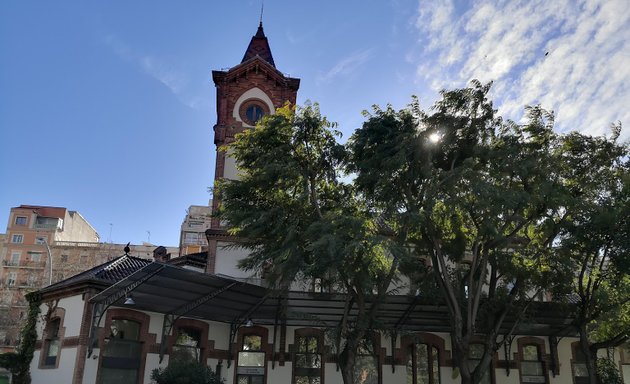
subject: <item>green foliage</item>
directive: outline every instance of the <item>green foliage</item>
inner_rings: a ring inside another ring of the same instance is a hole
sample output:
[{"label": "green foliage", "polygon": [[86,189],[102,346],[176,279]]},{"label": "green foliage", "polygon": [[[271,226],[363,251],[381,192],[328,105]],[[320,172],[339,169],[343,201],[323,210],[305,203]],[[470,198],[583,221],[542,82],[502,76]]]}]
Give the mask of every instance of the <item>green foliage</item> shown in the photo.
[{"label": "green foliage", "polygon": [[[321,279],[322,284],[348,294],[347,308],[358,311],[357,321],[346,317],[335,331],[345,382],[351,382],[343,363],[353,364],[353,353],[368,330],[380,327],[375,313],[392,286],[399,290],[397,275],[403,272],[422,296],[438,299],[449,309],[455,361],[464,382],[479,382],[494,353],[507,338],[502,334],[507,327],[525,321],[528,306],[542,290],[560,297],[575,291],[574,270],[583,270],[581,277],[595,278],[586,290],[594,311],[587,315],[589,327],[603,333],[627,322],[630,214],[630,179],[627,147],[616,143],[621,127],[614,128],[613,139],[593,138],[574,133],[562,135],[553,132],[554,115],[537,106],[527,107],[525,124],[502,120],[487,97],[490,85],[473,81],[468,88],[442,92],[442,98],[426,112],[415,98],[405,110],[374,107],[361,128],[355,131],[345,146],[336,142],[339,135],[314,104],[299,108],[286,106],[237,137],[230,149],[240,171],[238,180],[224,180],[217,188],[222,205],[217,216],[230,223],[231,233],[241,238],[251,254],[239,264],[243,269],[263,271],[276,288],[285,289],[295,280]],[[478,369],[471,371],[467,363],[469,343],[481,333],[485,349]],[[605,313],[616,322],[605,323],[592,315]],[[590,262],[579,264],[585,255],[590,255]],[[509,315],[517,323],[505,324]]]},{"label": "green foliage", "polygon": [[[566,218],[558,249],[562,256],[571,262],[576,273],[575,278],[567,281],[578,303],[575,327],[588,342],[591,351],[618,346],[630,338],[630,165],[628,161],[629,145],[617,143],[618,131],[614,130],[612,138],[592,137],[574,133],[564,136],[559,151],[563,154],[559,169],[567,191],[566,208],[572,212]],[[588,358],[595,354],[583,351]]]},{"label": "green foliage", "polygon": [[[471,373],[466,362],[468,345],[475,334],[484,333],[486,346],[480,367],[485,367],[501,344],[499,333],[509,312],[518,321],[524,319],[525,311],[537,292],[565,293],[569,290],[562,282],[572,280],[572,263],[565,258],[559,257],[554,248],[568,216],[575,213],[567,210],[570,196],[565,177],[558,169],[564,154],[562,137],[553,132],[553,115],[538,107],[526,108],[527,123],[521,125],[499,118],[487,96],[490,85],[473,81],[469,88],[442,92],[442,98],[427,112],[423,111],[416,100],[405,110],[375,108],[363,125],[350,139],[348,169],[355,174],[354,186],[385,224],[394,231],[397,241],[412,246],[412,257],[431,261],[428,275],[414,274],[416,281],[436,280],[443,300],[449,310],[455,349],[454,356],[464,381],[478,381],[484,373],[479,369]],[[402,266],[414,263],[404,260]]]},{"label": "green foliage", "polygon": [[167,367],[152,370],[151,379],[158,384],[220,384],[225,383],[223,379],[215,373],[206,365],[195,360],[189,359],[177,359],[171,362]]},{"label": "green foliage", "polygon": [[613,359],[605,358],[599,358],[597,361],[597,374],[599,383],[604,384],[623,384],[623,380],[620,372]]},{"label": "green foliage", "polygon": [[29,306],[26,320],[21,331],[21,342],[16,353],[7,353],[0,355],[0,366],[9,370],[13,375],[13,383],[18,384],[31,384],[30,368],[30,364],[33,358],[37,336],[36,326],[38,317],[40,310],[41,299],[38,293],[35,292],[27,295]]},{"label": "green foliage", "polygon": [[[294,280],[311,281],[318,280],[323,285],[348,294],[353,299],[347,304],[355,307],[358,321],[350,320],[348,316],[336,330],[337,353],[351,356],[346,361],[352,362],[358,346],[358,342],[368,330],[378,327],[378,320],[375,315],[396,275],[398,262],[385,251],[390,241],[380,230],[377,218],[351,183],[347,183],[345,168],[348,155],[346,148],[337,142],[339,134],[320,112],[316,103],[302,108],[295,108],[288,105],[277,110],[275,115],[266,117],[254,128],[243,132],[229,148],[239,167],[239,180],[223,180],[217,188],[222,204],[217,216],[229,222],[231,233],[245,240],[237,245],[250,249],[249,256],[240,262],[239,266],[247,270],[264,271],[265,278],[279,289],[286,289]],[[348,377],[353,371],[350,363],[343,368],[345,382],[353,382]],[[404,250],[394,248],[394,254],[403,254]]]},{"label": "green foliage", "polygon": [[275,115],[266,117],[255,128],[243,132],[230,147],[239,167],[239,180],[226,180],[219,184],[217,190],[223,203],[218,215],[230,223],[231,233],[249,241],[241,245],[252,251],[239,265],[246,270],[264,270],[268,280],[280,288],[288,285],[298,277],[323,279],[324,285],[361,285],[364,290],[372,290],[369,279],[361,283],[363,277],[373,278],[381,275],[388,265],[382,250],[378,247],[377,228],[350,186],[342,182],[346,151],[335,139],[340,135],[327,120],[321,116],[317,104],[298,108],[288,106],[278,109]]}]

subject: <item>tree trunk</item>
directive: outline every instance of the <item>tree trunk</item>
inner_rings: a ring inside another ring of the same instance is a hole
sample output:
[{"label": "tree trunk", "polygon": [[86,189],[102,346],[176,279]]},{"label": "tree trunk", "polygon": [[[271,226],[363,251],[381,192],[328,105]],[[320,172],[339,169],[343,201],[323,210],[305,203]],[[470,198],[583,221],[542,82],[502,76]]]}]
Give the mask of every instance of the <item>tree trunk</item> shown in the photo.
[{"label": "tree trunk", "polygon": [[461,384],[473,384],[473,378],[472,373],[469,367],[468,360],[468,353],[461,340],[459,340],[455,337],[452,337],[453,343],[454,362],[460,373],[461,380]]},{"label": "tree trunk", "polygon": [[345,384],[354,384],[354,369],[356,358],[356,347],[351,347],[347,343],[343,351],[339,356],[339,365],[340,365],[343,382]]},{"label": "tree trunk", "polygon": [[580,326],[580,346],[586,361],[585,361],[588,373],[589,380],[589,384],[598,384],[596,365],[597,355],[596,357],[597,351],[591,351],[590,344],[588,340],[588,334],[585,326]]},{"label": "tree trunk", "polygon": [[[485,351],[480,360],[473,360],[478,362],[478,366],[471,370],[469,356],[470,340],[464,336],[464,340],[460,340],[452,336],[454,364],[459,371],[461,379],[461,384],[477,384],[481,382],[486,373],[493,369],[491,364],[494,353],[495,348],[494,344]],[[468,347],[463,346],[468,344]]]},{"label": "tree trunk", "polygon": [[465,374],[460,368],[461,384],[473,384],[473,379],[469,372],[468,372]]}]

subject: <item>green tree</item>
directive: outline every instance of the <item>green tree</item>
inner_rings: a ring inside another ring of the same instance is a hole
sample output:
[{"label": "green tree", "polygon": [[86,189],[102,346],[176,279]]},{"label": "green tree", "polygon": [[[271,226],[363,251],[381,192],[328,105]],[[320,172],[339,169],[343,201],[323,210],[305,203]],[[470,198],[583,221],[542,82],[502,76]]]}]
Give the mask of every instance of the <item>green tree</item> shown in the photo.
[{"label": "green tree", "polygon": [[[438,291],[437,299],[448,308],[454,360],[463,383],[480,383],[488,373],[492,357],[527,318],[528,310],[541,293],[565,296],[573,288],[562,282],[573,281],[576,258],[566,256],[580,253],[577,244],[588,244],[576,235],[591,233],[579,217],[590,218],[596,207],[574,188],[581,183],[575,164],[578,152],[570,140],[578,136],[553,133],[553,115],[538,107],[527,108],[524,125],[500,119],[487,97],[490,86],[474,81],[469,88],[442,92],[442,98],[427,112],[421,109],[417,100],[404,110],[375,108],[345,146],[339,144],[334,126],[321,116],[316,104],[297,109],[286,106],[240,135],[230,147],[239,169],[239,180],[226,180],[217,186],[222,205],[218,215],[229,223],[231,233],[242,240],[238,244],[251,252],[239,265],[246,270],[262,270],[279,291],[286,291],[294,281],[316,281],[348,295],[341,324],[335,330],[335,344],[344,384],[357,382],[358,351],[369,351],[368,332],[379,329],[377,313],[391,291],[402,287],[404,274],[423,296]],[[628,219],[627,181],[614,172],[600,177],[621,192],[613,199],[620,224],[623,211]],[[611,243],[616,253],[627,255],[627,226]],[[630,264],[624,257],[615,257],[616,269]],[[607,279],[599,288],[607,286],[615,281]],[[483,350],[479,356],[478,343],[481,338]],[[600,321],[600,333],[608,327]],[[474,347],[475,359],[469,357]]]},{"label": "green tree", "polygon": [[20,333],[20,344],[16,352],[11,352],[0,354],[0,366],[9,370],[13,376],[13,383],[20,384],[31,384],[30,364],[33,358],[37,336],[36,328],[38,315],[40,314],[41,297],[36,291],[26,296],[28,303],[28,311],[27,316]]},{"label": "green tree", "polygon": [[561,172],[569,196],[567,200],[574,213],[569,218],[561,236],[559,251],[574,263],[575,278],[570,281],[577,308],[574,326],[580,337],[580,346],[586,360],[590,383],[597,384],[597,350],[620,346],[630,338],[630,164],[628,160],[628,146],[617,142],[621,126],[615,126],[612,139],[586,136],[576,133],[566,135],[559,149],[563,157]]},{"label": "green tree", "polygon": [[[378,327],[375,314],[387,296],[389,286],[397,276],[398,262],[385,255],[385,244],[389,240],[380,234],[376,221],[366,208],[361,196],[356,194],[352,185],[344,182],[343,166],[347,156],[345,148],[337,142],[338,133],[332,124],[322,117],[316,104],[295,109],[289,105],[278,109],[275,115],[266,117],[254,128],[241,134],[231,146],[240,172],[238,180],[226,180],[218,185],[222,206],[218,215],[229,222],[230,232],[244,241],[238,244],[251,252],[239,265],[246,270],[264,270],[267,280],[273,282],[278,290],[284,291],[295,281],[320,281],[322,285],[347,294],[343,320],[335,330],[335,345],[345,384],[355,383],[355,363],[358,349],[370,330]],[[356,312],[356,317],[350,317],[351,310]]]},{"label": "green tree", "polygon": [[[479,383],[487,373],[493,355],[513,333],[532,301],[543,289],[553,290],[559,274],[569,273],[568,266],[552,252],[552,246],[568,213],[563,207],[563,188],[554,164],[558,137],[552,132],[553,116],[536,106],[527,110],[528,123],[520,125],[499,118],[487,96],[490,86],[475,82],[468,88],[442,92],[442,99],[433,106],[431,115],[422,110],[416,100],[406,109],[399,111],[375,107],[362,127],[350,139],[350,168],[356,175],[354,184],[370,206],[396,234],[396,241],[411,245],[417,260],[427,260],[431,279],[436,282],[449,312],[454,361],[461,375],[462,383]],[[469,358],[472,341],[482,336],[483,350],[479,363],[473,366]],[[505,320],[508,314],[516,318],[509,323]]]}]

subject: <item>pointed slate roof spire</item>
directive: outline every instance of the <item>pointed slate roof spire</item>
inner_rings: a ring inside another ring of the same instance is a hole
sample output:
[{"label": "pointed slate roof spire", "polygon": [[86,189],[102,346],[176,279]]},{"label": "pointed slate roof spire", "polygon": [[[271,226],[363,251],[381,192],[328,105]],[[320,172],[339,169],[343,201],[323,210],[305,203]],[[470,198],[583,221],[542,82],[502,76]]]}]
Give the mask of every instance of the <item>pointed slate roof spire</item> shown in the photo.
[{"label": "pointed slate roof spire", "polygon": [[272,55],[268,41],[265,35],[263,30],[262,21],[261,21],[258,28],[257,32],[252,38],[243,58],[242,63],[256,56],[258,56],[270,64],[275,68],[275,64]]}]

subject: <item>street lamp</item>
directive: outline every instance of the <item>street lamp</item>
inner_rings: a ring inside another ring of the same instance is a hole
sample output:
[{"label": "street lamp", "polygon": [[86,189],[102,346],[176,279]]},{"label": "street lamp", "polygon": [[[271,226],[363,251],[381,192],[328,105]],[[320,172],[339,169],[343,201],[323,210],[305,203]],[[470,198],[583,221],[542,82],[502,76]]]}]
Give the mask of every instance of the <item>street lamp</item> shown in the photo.
[{"label": "street lamp", "polygon": [[45,237],[42,237],[43,243],[45,245],[47,253],[48,266],[49,276],[48,285],[52,285],[52,273],[53,275],[52,268],[52,257],[50,248],[47,240],[47,236],[43,236]]}]

